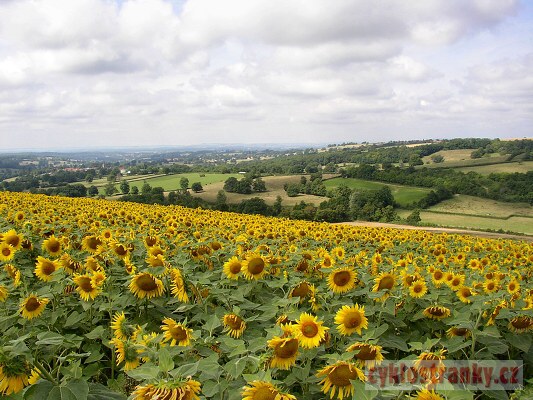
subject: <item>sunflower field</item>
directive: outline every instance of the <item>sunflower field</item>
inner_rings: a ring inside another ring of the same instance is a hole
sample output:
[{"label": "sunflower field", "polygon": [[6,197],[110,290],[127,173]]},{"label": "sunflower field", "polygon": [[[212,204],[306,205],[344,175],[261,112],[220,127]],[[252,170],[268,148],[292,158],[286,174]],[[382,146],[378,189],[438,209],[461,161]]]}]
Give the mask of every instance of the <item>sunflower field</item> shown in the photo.
[{"label": "sunflower field", "polygon": [[517,392],[434,391],[429,383],[403,392],[365,390],[365,369],[390,360],[523,360],[525,381],[533,375],[533,244],[523,241],[501,240],[415,231],[334,225],[174,207],[0,192],[0,399],[135,399],[187,400],[210,399],[274,400],[416,398],[425,400],[491,398],[532,398]]}]

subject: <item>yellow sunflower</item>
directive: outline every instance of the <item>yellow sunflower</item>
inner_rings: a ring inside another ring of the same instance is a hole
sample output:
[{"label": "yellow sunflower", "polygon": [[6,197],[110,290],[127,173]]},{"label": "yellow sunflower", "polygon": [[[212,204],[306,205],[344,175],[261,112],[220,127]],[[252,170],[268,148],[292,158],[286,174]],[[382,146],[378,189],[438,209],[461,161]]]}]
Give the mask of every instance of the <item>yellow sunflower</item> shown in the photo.
[{"label": "yellow sunflower", "polygon": [[40,298],[33,294],[31,294],[23,300],[20,306],[19,310],[21,313],[23,318],[30,320],[42,314],[46,305],[50,300],[46,298]]},{"label": "yellow sunflower", "polygon": [[329,394],[330,399],[334,399],[336,391],[338,393],[337,398],[341,400],[347,397],[352,397],[354,393],[354,388],[351,382],[351,380],[359,379],[361,381],[365,381],[365,377],[363,371],[358,368],[355,364],[343,361],[339,361],[334,364],[327,366],[319,371],[316,375],[319,378],[323,377],[320,382],[323,386],[321,391],[325,394]]},{"label": "yellow sunflower", "polygon": [[336,314],[335,318],[335,322],[338,326],[337,325],[337,330],[343,335],[347,336],[352,334],[356,331],[360,336],[363,329],[368,329],[368,321],[365,314],[364,306],[359,306],[357,303],[355,306],[351,306],[347,305],[342,306]]},{"label": "yellow sunflower", "polygon": [[21,274],[19,270],[14,266],[10,264],[6,264],[5,266],[4,264],[4,269],[12,280],[13,280],[13,283],[14,287],[18,287],[21,283]]},{"label": "yellow sunflower", "polygon": [[265,381],[251,381],[248,386],[243,387],[242,396],[242,400],[297,400],[294,396],[283,392],[277,387],[270,383]]},{"label": "yellow sunflower", "polygon": [[140,361],[139,355],[142,351],[135,343],[129,340],[122,340],[115,338],[110,341],[114,346],[116,354],[116,364],[119,365],[124,361],[124,371],[128,371],[136,368],[140,365]]},{"label": "yellow sunflower", "polygon": [[99,237],[92,235],[88,235],[90,236],[85,236],[82,240],[82,249],[90,253],[94,254],[99,252],[102,248],[103,243],[101,239]]},{"label": "yellow sunflower", "polygon": [[21,391],[31,383],[29,381],[32,374],[32,369],[23,356],[16,356],[0,361],[0,395],[10,395]]},{"label": "yellow sunflower", "polygon": [[499,290],[500,286],[498,281],[493,279],[487,279],[483,284],[483,288],[485,292],[485,293],[489,294],[497,292]]},{"label": "yellow sunflower", "polygon": [[522,333],[526,332],[533,331],[533,318],[532,318],[528,316],[519,316],[511,319],[508,325],[509,330],[516,333]]},{"label": "yellow sunflower", "polygon": [[242,267],[241,271],[244,277],[249,280],[258,280],[262,278],[267,272],[266,267],[267,267],[267,263],[264,257],[256,253],[248,255],[242,263]]},{"label": "yellow sunflower", "polygon": [[171,286],[171,293],[182,302],[187,303],[189,299],[185,289],[185,283],[181,271],[177,268],[173,268],[170,270]]},{"label": "yellow sunflower", "polygon": [[392,290],[396,283],[396,279],[395,275],[391,273],[381,272],[374,280],[375,283],[372,289],[373,292],[378,292],[386,289],[386,293],[381,297],[381,301],[387,299],[389,295],[391,290]]},{"label": "yellow sunflower", "polygon": [[61,267],[58,262],[50,260],[41,256],[38,256],[36,265],[34,273],[40,280],[47,282],[52,280],[52,274]]},{"label": "yellow sunflower", "polygon": [[427,318],[436,320],[440,320],[448,317],[452,314],[451,313],[450,309],[447,308],[442,306],[431,306],[424,309],[423,313]]},{"label": "yellow sunflower", "polygon": [[445,281],[446,275],[440,269],[436,269],[432,272],[431,276],[433,284],[437,287],[440,287]]},{"label": "yellow sunflower", "polygon": [[232,314],[225,314],[222,320],[224,327],[224,331],[234,338],[239,338],[243,333],[246,328],[246,323],[242,318],[235,314],[231,313]]},{"label": "yellow sunflower", "polygon": [[409,286],[409,293],[411,297],[417,298],[421,298],[427,293],[427,289],[426,282],[422,279],[423,280],[418,280],[414,282],[413,282],[411,286]]},{"label": "yellow sunflower", "polygon": [[1,285],[0,286],[0,302],[5,302],[9,294],[9,292],[7,288],[5,286]]},{"label": "yellow sunflower", "polygon": [[317,320],[317,317],[307,313],[302,313],[294,326],[294,332],[300,343],[303,348],[311,348],[318,347],[321,341],[325,338],[326,332],[329,328],[323,326],[323,322]]},{"label": "yellow sunflower", "polygon": [[428,379],[432,380],[441,376],[445,369],[444,362],[442,361],[446,359],[445,354],[447,352],[446,348],[435,352],[423,352],[419,355],[414,363],[414,366],[420,375]]},{"label": "yellow sunflower", "polygon": [[17,232],[13,229],[12,229],[7,232],[3,234],[3,242],[13,247],[15,251],[17,251],[22,247],[23,237],[22,235],[15,233]]},{"label": "yellow sunflower", "polygon": [[134,400],[160,399],[163,400],[199,400],[198,394],[201,392],[201,386],[200,382],[190,379],[184,382],[180,381],[160,381],[155,384],[138,385],[132,395]]},{"label": "yellow sunflower", "polygon": [[137,297],[141,299],[148,298],[158,297],[162,295],[165,290],[162,281],[149,273],[141,273],[134,275],[129,285],[130,291]]},{"label": "yellow sunflower", "polygon": [[455,292],[460,301],[464,303],[471,303],[470,297],[474,296],[475,294],[471,288],[464,286],[462,286]]},{"label": "yellow sunflower", "polygon": [[84,275],[78,275],[74,276],[73,281],[77,284],[76,290],[84,301],[94,300],[98,295],[101,291],[98,286],[94,285],[93,282],[92,277],[86,274]]},{"label": "yellow sunflower", "polygon": [[376,365],[380,365],[384,358],[381,352],[382,348],[381,346],[360,342],[356,342],[348,347],[346,351],[351,352],[355,352],[354,359],[356,359],[356,365],[360,367],[374,368]]},{"label": "yellow sunflower", "polygon": [[315,289],[314,285],[313,285],[306,281],[303,281],[298,284],[290,291],[289,296],[290,297],[299,297],[300,299],[300,303],[304,301],[306,297],[311,297],[311,298],[315,296],[316,289]]},{"label": "yellow sunflower", "polygon": [[509,294],[513,295],[519,292],[520,290],[520,284],[516,279],[512,279],[508,284],[507,286],[507,290]]},{"label": "yellow sunflower", "polygon": [[412,399],[419,400],[444,400],[446,399],[433,391],[435,390],[422,389],[422,390],[417,392]]},{"label": "yellow sunflower", "polygon": [[268,346],[273,349],[274,354],[270,362],[270,368],[276,368],[287,370],[294,365],[295,365],[298,354],[298,350],[299,344],[298,339],[291,337],[287,337],[283,338],[277,336],[268,341]]},{"label": "yellow sunflower", "polygon": [[42,244],[42,250],[45,251],[54,257],[60,254],[62,250],[61,242],[53,235],[51,235],[48,239],[44,240]]},{"label": "yellow sunflower", "polygon": [[0,243],[0,261],[7,262],[11,261],[15,255],[16,251],[14,247],[5,242],[1,242],[3,243]]},{"label": "yellow sunflower", "polygon": [[356,280],[356,273],[352,268],[348,267],[338,268],[331,272],[328,276],[328,287],[335,293],[344,293],[354,288]]},{"label": "yellow sunflower", "polygon": [[232,256],[225,264],[224,262],[223,270],[224,274],[230,279],[238,279],[240,273],[243,266],[241,261],[236,256]]},{"label": "yellow sunflower", "polygon": [[468,338],[471,336],[471,332],[468,328],[450,327],[446,332],[446,336],[451,338],[452,337],[461,337]]},{"label": "yellow sunflower", "polygon": [[111,328],[113,332],[114,337],[121,340],[127,340],[125,339],[135,340],[136,336],[139,331],[139,326],[135,326],[129,323],[126,318],[124,311],[119,313],[115,313],[112,319]]},{"label": "yellow sunflower", "polygon": [[117,242],[113,242],[111,246],[114,254],[121,259],[124,259],[129,256],[129,248],[125,245],[121,243]]},{"label": "yellow sunflower", "polygon": [[163,342],[169,342],[170,340],[170,345],[173,346],[177,344],[179,346],[189,346],[191,339],[193,330],[187,327],[181,323],[177,323],[173,318],[167,318],[162,321],[164,323],[161,327],[164,333],[164,337]]}]

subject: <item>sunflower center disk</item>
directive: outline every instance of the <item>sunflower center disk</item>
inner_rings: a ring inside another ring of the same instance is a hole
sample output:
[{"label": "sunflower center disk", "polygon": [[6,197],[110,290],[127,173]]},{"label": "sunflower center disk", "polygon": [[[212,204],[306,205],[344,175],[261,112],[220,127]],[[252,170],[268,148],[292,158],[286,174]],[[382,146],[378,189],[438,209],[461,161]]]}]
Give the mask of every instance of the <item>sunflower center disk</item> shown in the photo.
[{"label": "sunflower center disk", "polygon": [[28,312],[31,312],[36,310],[40,307],[40,303],[36,298],[32,297],[27,300],[25,307]]},{"label": "sunflower center disk", "polygon": [[137,280],[137,285],[141,290],[146,291],[152,291],[157,289],[157,285],[155,279],[152,277],[148,275],[141,275]]},{"label": "sunflower center disk", "polygon": [[228,326],[233,329],[236,330],[240,329],[242,325],[242,320],[238,317],[234,317],[232,318],[228,318]]},{"label": "sunflower center disk", "polygon": [[11,250],[9,248],[5,248],[3,249],[2,250],[2,254],[7,257],[11,254]]},{"label": "sunflower center disk", "polygon": [[180,341],[184,340],[187,338],[187,334],[185,330],[180,326],[175,326],[170,329],[170,333],[173,339]]},{"label": "sunflower center disk", "polygon": [[312,338],[316,336],[319,330],[316,324],[312,323],[305,323],[303,327],[302,328],[302,334],[307,337],[310,338]]},{"label": "sunflower center disk", "polygon": [[347,271],[342,271],[335,273],[335,274],[333,278],[334,283],[338,286],[345,286],[350,280],[351,274]]},{"label": "sunflower center disk", "polygon": [[391,290],[394,284],[394,278],[389,276],[384,276],[380,281],[378,286],[378,290],[386,289]]},{"label": "sunflower center disk", "polygon": [[43,263],[42,272],[46,275],[50,275],[55,271],[55,267],[53,263],[48,262],[44,262],[46,263]]},{"label": "sunflower center disk", "polygon": [[519,317],[511,321],[511,325],[512,324],[514,328],[519,329],[525,329],[529,327],[529,326],[533,324],[533,319],[531,319],[526,316],[527,317]]},{"label": "sunflower center disk", "polygon": [[360,360],[374,360],[376,357],[376,352],[375,350],[370,348],[370,346],[366,345],[365,346],[360,348],[358,353],[356,357]]},{"label": "sunflower center disk", "polygon": [[361,315],[360,317],[359,313],[351,313],[353,314],[349,314],[346,319],[344,325],[348,328],[354,328],[360,326],[361,322]]},{"label": "sunflower center disk", "polygon": [[230,271],[232,274],[236,274],[240,272],[241,270],[241,264],[239,263],[235,263],[230,266]]},{"label": "sunflower center disk", "polygon": [[85,278],[80,279],[79,287],[84,291],[87,292],[91,292],[93,289],[93,287],[91,283],[91,279],[87,277],[83,277]]},{"label": "sunflower center disk", "polygon": [[60,243],[56,241],[55,241],[48,243],[48,246],[47,246],[50,252],[55,253],[59,251],[60,249]]},{"label": "sunflower center disk", "polygon": [[292,338],[282,343],[274,349],[274,352],[277,357],[282,358],[290,358],[294,356],[298,350],[298,340],[294,338]]},{"label": "sunflower center disk", "polygon": [[264,261],[260,258],[255,258],[251,260],[250,260],[248,264],[248,271],[252,274],[254,275],[259,274],[263,271],[265,266]]},{"label": "sunflower center disk", "polygon": [[357,379],[357,374],[355,370],[352,371],[348,365],[342,365],[335,368],[331,372],[328,376],[330,380],[335,386],[342,387],[351,385],[350,380]]}]

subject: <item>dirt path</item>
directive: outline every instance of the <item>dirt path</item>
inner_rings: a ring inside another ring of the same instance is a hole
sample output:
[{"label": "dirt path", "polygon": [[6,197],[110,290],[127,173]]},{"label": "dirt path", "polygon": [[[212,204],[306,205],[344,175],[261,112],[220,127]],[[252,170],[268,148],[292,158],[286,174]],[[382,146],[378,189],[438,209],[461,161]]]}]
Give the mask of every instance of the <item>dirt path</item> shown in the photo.
[{"label": "dirt path", "polygon": [[379,227],[414,230],[424,230],[439,233],[465,234],[474,236],[497,239],[509,239],[520,240],[528,242],[533,242],[533,236],[521,235],[508,234],[493,232],[486,232],[453,228],[431,227],[416,226],[386,223],[363,221],[354,221],[352,222],[343,222],[337,224],[342,224],[356,226],[375,227]]}]

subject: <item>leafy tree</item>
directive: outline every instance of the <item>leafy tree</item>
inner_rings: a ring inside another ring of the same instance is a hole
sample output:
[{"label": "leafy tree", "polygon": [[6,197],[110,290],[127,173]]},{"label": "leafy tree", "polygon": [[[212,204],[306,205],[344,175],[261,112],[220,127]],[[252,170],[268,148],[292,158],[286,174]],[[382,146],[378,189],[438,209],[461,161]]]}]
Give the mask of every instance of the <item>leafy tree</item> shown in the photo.
[{"label": "leafy tree", "polygon": [[120,185],[120,189],[123,194],[129,194],[130,190],[130,186],[128,181],[124,179],[124,180],[121,181]]},{"label": "leafy tree", "polygon": [[288,197],[297,197],[300,191],[299,185],[291,183],[290,185],[289,183],[285,189],[286,192]]},{"label": "leafy tree", "polygon": [[110,182],[105,186],[104,190],[104,194],[105,192],[106,196],[111,196],[117,192],[117,190],[114,183]]},{"label": "leafy tree", "polygon": [[253,181],[252,186],[252,190],[255,192],[266,192],[267,190],[265,183],[260,177],[259,177],[254,180]]},{"label": "leafy tree", "polygon": [[416,209],[406,218],[406,222],[411,225],[417,225],[421,222],[420,211],[421,210]]},{"label": "leafy tree", "polygon": [[189,186],[189,182],[188,178],[184,177],[183,176],[180,180],[180,188],[184,191],[186,191],[187,190]]},{"label": "leafy tree", "polygon": [[219,190],[215,201],[215,208],[222,211],[227,211],[228,209],[227,201],[227,197],[224,191],[225,190]]},{"label": "leafy tree", "polygon": [[431,160],[435,163],[442,163],[444,160],[444,156],[443,156],[440,154],[435,154],[431,156]]},{"label": "leafy tree", "polygon": [[142,195],[146,195],[150,193],[151,193],[152,189],[151,185],[146,182],[145,181],[141,188],[141,193]]},{"label": "leafy tree", "polygon": [[88,195],[92,197],[98,195],[99,191],[97,187],[94,185],[93,185],[89,187],[88,191]]},{"label": "leafy tree", "polygon": [[233,177],[230,177],[225,181],[224,186],[224,190],[231,193],[237,191],[238,182],[237,178]]},{"label": "leafy tree", "polygon": [[196,193],[203,191],[203,188],[201,183],[199,182],[195,182],[191,185],[191,189]]},{"label": "leafy tree", "polygon": [[133,186],[131,189],[131,194],[136,195],[138,195],[139,191],[139,190],[137,186]]}]

